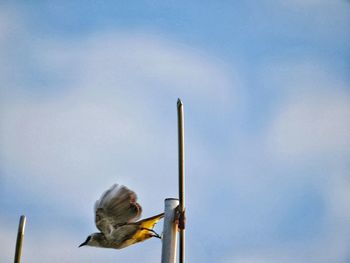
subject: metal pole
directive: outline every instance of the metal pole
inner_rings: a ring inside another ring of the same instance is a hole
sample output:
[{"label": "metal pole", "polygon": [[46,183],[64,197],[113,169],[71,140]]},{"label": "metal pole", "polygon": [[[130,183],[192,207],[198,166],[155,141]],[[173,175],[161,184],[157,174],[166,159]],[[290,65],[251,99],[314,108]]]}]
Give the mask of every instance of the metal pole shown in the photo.
[{"label": "metal pole", "polygon": [[161,263],[176,263],[176,257],[177,235],[177,225],[175,222],[176,207],[177,208],[179,204],[179,199],[169,198],[165,200],[165,209],[164,214],[165,212],[163,228],[162,251]]},{"label": "metal pole", "polygon": [[15,254],[14,263],[20,263],[21,256],[22,252],[22,246],[24,234],[26,221],[26,218],[23,214],[20,218],[19,224],[17,237]]},{"label": "metal pole", "polygon": [[[182,101],[178,98],[177,104],[178,126],[178,151],[179,157],[178,155],[179,179],[179,209],[183,216],[184,215],[185,207],[185,191],[184,168],[184,161],[185,163],[184,156],[184,122],[183,105]],[[182,220],[180,228],[179,247],[179,263],[185,263],[185,240],[184,221]]]}]

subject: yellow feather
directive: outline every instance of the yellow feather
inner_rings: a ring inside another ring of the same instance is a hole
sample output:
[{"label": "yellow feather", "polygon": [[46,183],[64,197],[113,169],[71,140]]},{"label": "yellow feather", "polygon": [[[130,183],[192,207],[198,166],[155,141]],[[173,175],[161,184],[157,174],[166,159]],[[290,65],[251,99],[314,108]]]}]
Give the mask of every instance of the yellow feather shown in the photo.
[{"label": "yellow feather", "polygon": [[164,217],[164,213],[158,215],[148,218],[147,218],[138,222],[142,228],[146,228],[144,230],[140,230],[136,232],[132,238],[132,243],[143,241],[150,238],[154,236],[148,229],[153,229],[154,225],[162,218]]},{"label": "yellow feather", "polygon": [[153,229],[154,225],[162,218],[164,217],[164,213],[148,218],[145,219],[140,221],[139,222],[143,228]]}]

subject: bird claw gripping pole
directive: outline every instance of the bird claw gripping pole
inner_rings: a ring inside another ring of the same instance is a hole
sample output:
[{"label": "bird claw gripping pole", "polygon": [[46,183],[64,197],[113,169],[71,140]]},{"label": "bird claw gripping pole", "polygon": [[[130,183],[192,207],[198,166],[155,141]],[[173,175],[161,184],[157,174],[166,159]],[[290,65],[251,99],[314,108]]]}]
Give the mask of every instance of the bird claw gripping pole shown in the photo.
[{"label": "bird claw gripping pole", "polygon": [[185,228],[186,219],[185,210],[182,211],[180,207],[181,206],[177,206],[175,213],[175,222],[178,226],[178,230],[181,231],[179,230],[184,230]]}]

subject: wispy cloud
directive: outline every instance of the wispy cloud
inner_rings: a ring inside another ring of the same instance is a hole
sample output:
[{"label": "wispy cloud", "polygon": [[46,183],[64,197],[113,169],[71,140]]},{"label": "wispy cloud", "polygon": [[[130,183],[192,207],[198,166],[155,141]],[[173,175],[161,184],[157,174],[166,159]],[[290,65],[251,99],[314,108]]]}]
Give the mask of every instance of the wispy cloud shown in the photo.
[{"label": "wispy cloud", "polygon": [[[8,55],[7,61],[20,66],[21,74],[1,70],[0,77],[3,81],[1,113],[1,149],[2,179],[10,199],[15,200],[16,210],[21,209],[34,221],[26,242],[25,256],[29,263],[44,259],[49,262],[53,258],[59,262],[99,259],[113,260],[112,254],[92,251],[77,252],[71,241],[94,230],[92,208],[95,199],[111,184],[116,182],[125,184],[137,191],[146,216],[163,210],[163,199],[176,194],[176,190],[173,186],[176,181],[176,101],[179,96],[187,103],[195,105],[189,112],[200,112],[211,114],[231,107],[232,89],[236,81],[225,64],[200,52],[151,34],[117,32],[113,31],[74,39],[58,39],[50,41],[39,38],[18,42],[7,39],[10,44],[3,49],[11,55],[23,45],[28,48],[24,58]],[[70,220],[78,224],[71,234],[62,228]],[[135,261],[136,253],[120,253],[122,260]],[[146,259],[148,253],[144,251],[146,262],[154,262],[155,252]],[[49,229],[54,225],[56,230],[48,230],[52,235],[41,233],[41,229]],[[28,208],[22,199],[30,199]],[[38,247],[47,252],[37,254]],[[216,108],[206,107],[212,103],[217,104]],[[193,137],[200,136],[196,131],[192,130]],[[16,86],[11,82],[16,78]],[[5,217],[13,219],[13,214]],[[41,215],[40,210],[48,211]],[[9,23],[21,23],[15,20]]]},{"label": "wispy cloud", "polygon": [[269,85],[277,90],[281,101],[277,106],[278,110],[272,118],[269,129],[266,143],[272,152],[276,153],[278,157],[295,158],[306,158],[312,156],[325,156],[329,157],[337,153],[345,153],[349,154],[350,138],[350,126],[349,122],[350,114],[350,95],[348,92],[348,85],[343,79],[341,75],[339,76],[330,69],[325,68],[321,61],[304,59],[297,63],[294,61],[284,62],[280,61],[272,66],[271,64],[264,70],[264,74],[270,80],[266,80],[265,85]]},{"label": "wispy cloud", "polygon": [[289,101],[283,106],[281,111],[272,124],[271,129],[268,133],[269,137],[267,143],[272,150],[279,156],[284,156],[287,158],[304,158],[311,155],[332,155],[347,152],[350,147],[350,124],[348,120],[350,119],[350,98],[348,94],[318,94],[316,93],[293,99]]}]

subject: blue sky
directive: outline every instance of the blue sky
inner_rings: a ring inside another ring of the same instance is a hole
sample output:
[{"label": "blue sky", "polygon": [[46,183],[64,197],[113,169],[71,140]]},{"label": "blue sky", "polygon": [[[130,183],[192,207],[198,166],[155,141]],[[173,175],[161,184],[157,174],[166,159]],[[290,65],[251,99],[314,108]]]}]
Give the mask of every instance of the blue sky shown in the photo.
[{"label": "blue sky", "polygon": [[[76,248],[94,229],[92,206],[102,192],[114,183],[124,184],[137,192],[146,217],[163,211],[163,199],[177,195],[177,146],[176,101],[179,96],[185,104],[187,199],[187,257],[189,262],[238,262],[242,263],[281,262],[349,262],[350,258],[350,121],[350,48],[349,44],[350,6],[348,1],[304,0],[192,2],[129,1],[74,1],[14,1],[0,4],[0,241],[5,262],[12,261],[19,215],[26,214],[28,218],[23,257],[24,262],[136,262],[155,262],[160,260],[161,243],[157,239],[120,250]],[[156,230],[162,231],[161,222]]]}]

